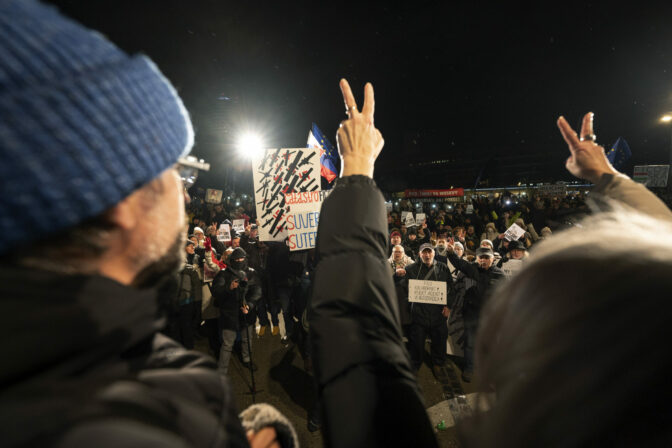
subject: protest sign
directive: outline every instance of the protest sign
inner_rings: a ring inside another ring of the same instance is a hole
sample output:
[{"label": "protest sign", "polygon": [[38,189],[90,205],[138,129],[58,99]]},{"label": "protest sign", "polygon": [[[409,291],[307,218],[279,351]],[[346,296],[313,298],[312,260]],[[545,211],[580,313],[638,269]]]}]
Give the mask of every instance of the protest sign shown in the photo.
[{"label": "protest sign", "polygon": [[259,218],[259,236],[262,241],[283,241],[286,237],[291,251],[315,248],[319,216],[322,202],[328,193],[321,191],[319,149],[311,148],[297,148],[293,149],[269,149],[260,157],[253,160],[253,173],[257,214]]},{"label": "protest sign", "polygon": [[447,282],[411,279],[408,281],[409,289],[408,302],[443,305],[447,305]]},{"label": "protest sign", "polygon": [[473,214],[474,210],[474,208],[473,204],[468,204],[466,208],[465,214]]},{"label": "protest sign", "polygon": [[387,213],[388,213],[392,212],[393,206],[391,202],[386,202],[385,204]]},{"label": "protest sign", "polygon": [[509,227],[506,231],[505,234],[505,238],[506,240],[511,241],[517,240],[525,234],[525,229],[524,231],[521,227],[514,223],[514,224]]},{"label": "protest sign", "polygon": [[244,233],[245,229],[245,220],[243,219],[234,219],[233,221],[232,228],[239,234],[240,234]]},{"label": "protest sign", "polygon": [[217,237],[218,241],[222,242],[226,242],[231,241],[230,225],[226,224],[221,224],[217,232]]},{"label": "protest sign", "polygon": [[567,188],[565,184],[555,184],[551,185],[542,185],[537,188],[537,193],[541,196],[546,196],[544,197],[553,196],[558,196],[562,197],[566,196],[567,192]]},{"label": "protest sign", "polygon": [[417,213],[416,216],[416,223],[418,226],[422,226],[423,222],[424,224],[426,220],[426,214],[424,213]]},{"label": "protest sign", "polygon": [[409,211],[403,211],[402,213],[402,217],[401,221],[407,228],[416,225],[416,223],[413,216],[413,213]]},{"label": "protest sign", "polygon": [[666,187],[668,182],[669,169],[670,165],[640,165],[634,167],[633,176],[633,180],[643,184],[648,187]]},{"label": "protest sign", "polygon": [[205,201],[208,203],[218,204],[221,203],[223,192],[222,190],[212,189],[207,189],[206,192],[206,196]]}]

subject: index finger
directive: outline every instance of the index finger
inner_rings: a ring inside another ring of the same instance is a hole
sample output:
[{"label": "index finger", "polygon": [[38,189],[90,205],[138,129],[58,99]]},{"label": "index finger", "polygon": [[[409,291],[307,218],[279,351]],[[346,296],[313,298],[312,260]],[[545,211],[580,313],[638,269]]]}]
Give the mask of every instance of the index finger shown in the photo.
[{"label": "index finger", "polygon": [[578,137],[575,131],[571,127],[564,117],[562,116],[557,119],[557,124],[564,139],[569,146],[571,151],[573,151],[574,147],[578,146],[580,142]]},{"label": "index finger", "polygon": [[373,87],[371,83],[366,83],[365,88],[364,103],[362,109],[362,114],[372,123],[373,123],[375,104]]},{"label": "index finger", "polygon": [[357,108],[357,105],[355,99],[348,82],[343,78],[339,83],[345,104],[346,110],[351,119],[351,107]]}]

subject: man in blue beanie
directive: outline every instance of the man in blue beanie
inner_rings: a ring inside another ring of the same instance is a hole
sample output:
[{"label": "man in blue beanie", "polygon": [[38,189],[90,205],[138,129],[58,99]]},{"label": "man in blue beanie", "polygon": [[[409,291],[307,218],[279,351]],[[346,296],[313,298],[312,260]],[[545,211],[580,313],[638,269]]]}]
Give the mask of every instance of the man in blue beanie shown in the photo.
[{"label": "man in blue beanie", "polygon": [[0,190],[0,296],[3,303],[0,332],[3,367],[0,371],[0,432],[3,446],[249,446],[295,446],[296,435],[287,420],[271,407],[255,408],[237,416],[229,384],[217,373],[214,359],[183,348],[158,332],[162,327],[154,286],[181,266],[185,241],[184,191],[192,179],[185,170],[179,175],[180,162],[195,165],[185,157],[194,142],[190,120],[175,90],[146,56],[128,56],[101,36],[59,15],[56,10],[32,0],[0,0]]}]

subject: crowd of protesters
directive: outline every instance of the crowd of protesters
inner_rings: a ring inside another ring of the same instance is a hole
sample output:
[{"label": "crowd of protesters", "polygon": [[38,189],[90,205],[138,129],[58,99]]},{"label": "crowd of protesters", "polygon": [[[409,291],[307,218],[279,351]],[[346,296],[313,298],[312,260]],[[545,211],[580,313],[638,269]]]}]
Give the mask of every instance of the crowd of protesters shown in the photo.
[{"label": "crowd of protesters", "polygon": [[[568,172],[595,184],[600,213],[558,236],[551,234],[566,224],[572,211],[586,212],[583,202],[572,199],[510,203],[481,198],[452,212],[431,210],[420,224],[385,211],[383,196],[373,180],[374,164],[385,142],[374,125],[373,85],[367,83],[361,113],[346,80],[340,83],[348,117],[336,136],[343,164],[340,178],[322,206],[316,250],[290,252],[286,242],[260,242],[251,202],[206,206],[197,194],[185,217],[193,128],[176,90],[146,57],[129,57],[101,36],[61,16],[57,11],[33,0],[0,1],[0,70],[2,74],[0,138],[5,200],[0,204],[2,301],[5,306],[0,322],[5,366],[0,375],[0,430],[4,446],[221,446],[298,447],[292,423],[270,405],[256,404],[238,414],[226,374],[239,335],[241,362],[254,372],[251,350],[254,323],[276,336],[280,311],[285,321],[284,343],[301,340],[308,370],[313,370],[318,397],[313,428],[323,421],[326,446],[438,446],[415,375],[422,363],[427,335],[431,340],[431,362],[435,375],[441,376],[449,337],[463,348],[462,379],[467,383],[477,376],[483,404],[461,429],[465,446],[670,446],[669,344],[672,321],[664,292],[671,290],[672,213],[653,193],[612,168],[593,132],[593,115],[587,114],[578,135],[561,116],[557,124],[569,149]],[[421,302],[410,294],[412,279],[445,283],[446,303]],[[212,353],[218,360],[192,350],[195,334],[207,335]],[[243,219],[241,233],[220,233],[219,226]],[[508,232],[514,224],[522,233]]]}]

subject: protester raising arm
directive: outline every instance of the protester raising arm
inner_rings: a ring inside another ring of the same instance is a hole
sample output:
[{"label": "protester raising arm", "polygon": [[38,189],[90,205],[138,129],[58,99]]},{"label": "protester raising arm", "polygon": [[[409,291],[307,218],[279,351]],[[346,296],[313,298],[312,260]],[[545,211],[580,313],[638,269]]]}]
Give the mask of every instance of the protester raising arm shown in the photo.
[{"label": "protester raising arm", "polygon": [[348,83],[342,79],[341,86],[349,119],[342,122],[336,138],[342,161],[341,177],[322,207],[317,243],[318,263],[309,314],[316,377],[319,384],[325,425],[325,445],[332,447],[390,446],[437,446],[402,340],[397,300],[387,261],[388,248],[386,215],[383,196],[372,179],[375,161],[383,146],[382,136],[373,124],[374,108],[373,86],[366,84],[363,110],[359,112]]},{"label": "protester raising arm", "polygon": [[579,137],[563,116],[559,117],[557,124],[563,136],[569,147],[570,155],[566,162],[566,169],[575,176],[589,181],[596,184],[592,192],[617,200],[634,209],[660,219],[672,220],[672,213],[665,204],[643,185],[635,182],[625,175],[617,171],[610,163],[605,155],[604,148],[595,142],[596,138],[593,129],[593,113],[589,112],[584,116]]}]

